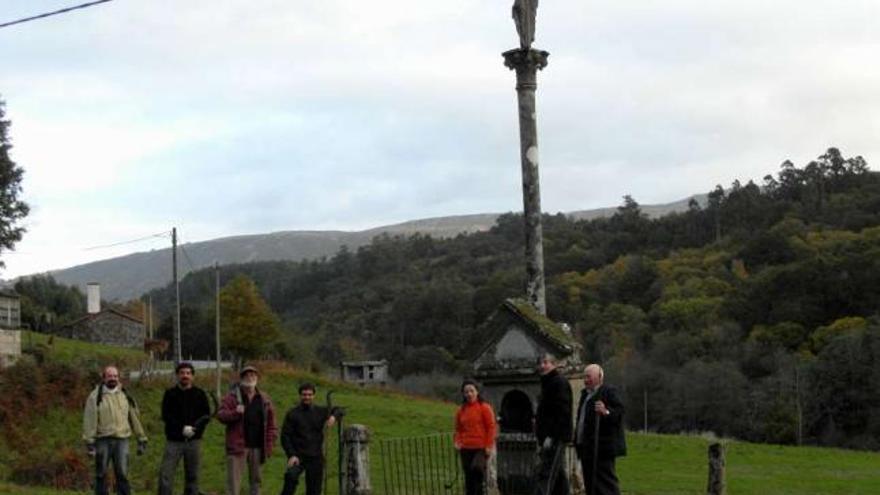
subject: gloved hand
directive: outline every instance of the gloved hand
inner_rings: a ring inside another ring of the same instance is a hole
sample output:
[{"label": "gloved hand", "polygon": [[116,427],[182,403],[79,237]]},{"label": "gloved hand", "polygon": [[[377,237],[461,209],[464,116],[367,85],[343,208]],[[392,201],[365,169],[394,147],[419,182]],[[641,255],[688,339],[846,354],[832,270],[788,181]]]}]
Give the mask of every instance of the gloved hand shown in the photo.
[{"label": "gloved hand", "polygon": [[94,457],[96,454],[96,448],[94,443],[90,443],[86,444],[86,452],[89,457]]},{"label": "gloved hand", "polygon": [[146,452],[147,448],[147,442],[142,440],[138,441],[137,450],[137,456],[141,456]]},{"label": "gloved hand", "polygon": [[183,431],[182,433],[184,437],[188,439],[192,437],[195,433],[195,429],[191,426],[190,425],[186,425],[185,427],[184,425]]},{"label": "gloved hand", "polygon": [[553,446],[553,439],[549,437],[546,437],[542,445],[543,450],[550,450]]}]

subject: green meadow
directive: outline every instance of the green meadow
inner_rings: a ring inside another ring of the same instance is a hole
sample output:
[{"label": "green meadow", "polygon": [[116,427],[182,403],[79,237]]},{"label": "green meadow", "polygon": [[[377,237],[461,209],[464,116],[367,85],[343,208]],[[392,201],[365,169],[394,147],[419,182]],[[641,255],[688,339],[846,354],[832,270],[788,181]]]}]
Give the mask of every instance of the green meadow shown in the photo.
[{"label": "green meadow", "polygon": [[[794,494],[801,495],[880,494],[880,454],[833,449],[752,444],[730,440],[722,440],[726,447],[728,493],[734,495]],[[303,381],[312,381],[318,385],[318,402],[324,404],[327,391],[334,390],[333,402],[346,408],[345,424],[366,424],[371,431],[373,444],[370,454],[373,465],[371,475],[375,494],[386,493],[381,469],[383,461],[377,442],[383,439],[417,436],[451,431],[455,404],[378,389],[360,389],[278,364],[264,363],[260,387],[273,398],[279,427],[284,414],[297,400],[296,388]],[[707,446],[716,440],[703,436],[646,434],[631,431],[628,436],[629,455],[617,462],[623,493],[634,495],[705,494],[707,475]],[[158,468],[164,443],[159,411],[163,390],[172,384],[169,376],[163,376],[128,385],[140,404],[142,417],[150,437],[149,449],[143,457],[131,457],[131,479],[134,493],[155,492]],[[83,463],[88,463],[81,444],[81,411],[57,407],[31,421],[44,440],[42,445],[11,445],[0,438],[0,480],[9,479],[9,465],[27,449],[71,449]],[[223,494],[225,475],[223,426],[216,421],[211,423],[203,440],[202,492]],[[106,354],[97,355],[93,346],[56,339],[47,355],[96,370],[111,360],[135,363],[137,354],[103,349]],[[264,494],[275,494],[280,491],[284,464],[280,443],[276,443],[276,451],[264,467]],[[21,485],[1,480],[0,493],[29,495],[87,493]],[[336,495],[336,429],[328,434],[327,453],[329,468],[327,493]],[[214,371],[198,371],[196,383],[209,391],[213,390],[215,379]],[[227,385],[236,377],[227,373],[223,380]],[[182,487],[182,466],[177,481]]]}]

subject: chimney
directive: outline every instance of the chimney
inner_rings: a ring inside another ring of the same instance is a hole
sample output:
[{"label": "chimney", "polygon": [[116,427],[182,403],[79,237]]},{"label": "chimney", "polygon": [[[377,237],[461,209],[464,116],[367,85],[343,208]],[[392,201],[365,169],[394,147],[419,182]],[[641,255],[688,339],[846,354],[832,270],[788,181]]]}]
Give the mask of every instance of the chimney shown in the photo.
[{"label": "chimney", "polygon": [[100,287],[99,283],[92,282],[87,284],[87,310],[88,314],[98,314],[101,310]]}]

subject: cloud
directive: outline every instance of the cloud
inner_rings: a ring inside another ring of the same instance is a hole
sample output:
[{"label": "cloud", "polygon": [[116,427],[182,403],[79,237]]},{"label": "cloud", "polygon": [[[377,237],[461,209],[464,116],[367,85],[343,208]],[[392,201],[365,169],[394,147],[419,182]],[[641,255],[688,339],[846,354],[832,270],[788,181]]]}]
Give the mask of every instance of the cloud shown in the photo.
[{"label": "cloud", "polygon": [[[13,124],[14,158],[26,169],[25,194],[34,207],[30,232],[20,246],[62,246],[71,238],[101,245],[178,225],[190,240],[282,229],[357,229],[422,217],[520,209],[521,203],[515,76],[503,66],[501,52],[517,44],[508,0],[487,2],[398,0],[297,2],[266,0],[243,2],[153,0],[149,2],[116,2],[0,31],[0,88]],[[873,61],[880,39],[874,24],[880,4],[865,0],[844,3],[746,0],[732,3],[685,0],[584,1],[560,0],[539,5],[536,46],[551,51],[550,64],[539,76],[538,113],[543,205],[548,212],[617,205],[625,193],[644,203],[671,201],[736,180],[760,179],[789,157],[801,165],[834,144],[846,153],[878,158],[880,68]],[[59,249],[26,262],[5,254],[9,274],[25,273],[73,259]],[[33,2],[6,0],[0,13],[3,20],[35,14]],[[101,229],[78,232],[66,224],[84,218],[100,218]],[[60,0],[40,3],[45,11],[68,5]]]}]

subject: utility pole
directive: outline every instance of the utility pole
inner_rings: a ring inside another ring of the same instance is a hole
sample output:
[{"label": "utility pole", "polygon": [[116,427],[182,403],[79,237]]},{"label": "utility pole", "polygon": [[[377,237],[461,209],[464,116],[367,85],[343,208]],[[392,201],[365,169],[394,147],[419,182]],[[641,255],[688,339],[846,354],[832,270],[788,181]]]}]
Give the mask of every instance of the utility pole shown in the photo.
[{"label": "utility pole", "polygon": [[[151,342],[151,344],[154,337],[153,330],[153,314],[152,295],[148,293],[147,300],[146,316],[147,322],[147,334],[148,338]],[[151,345],[150,354],[150,363],[151,367],[155,365],[154,358],[154,351]]]},{"label": "utility pole", "polygon": [[172,242],[173,246],[172,253],[172,260],[173,282],[175,289],[175,307],[174,332],[175,364],[179,364],[182,360],[181,337],[180,306],[180,298],[178,276],[177,251],[177,231],[175,226],[172,230]]},{"label": "utility pole", "polygon": [[215,331],[216,353],[216,393],[219,401],[221,397],[221,355],[220,332],[220,278],[219,265],[215,260]]},{"label": "utility pole", "polygon": [[505,67],[516,71],[520,140],[520,149],[523,189],[526,271],[526,289],[527,299],[542,315],[546,315],[543,249],[538,159],[537,124],[535,94],[537,87],[537,71],[546,67],[549,52],[530,48],[534,40],[537,0],[515,0],[512,13],[520,40],[520,48],[509,50],[503,53]]},{"label": "utility pole", "polygon": [[150,339],[154,338],[153,314],[152,294],[148,294],[148,311],[149,319],[148,334]]}]

